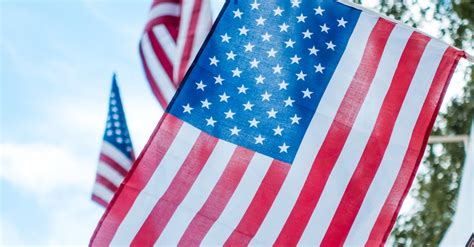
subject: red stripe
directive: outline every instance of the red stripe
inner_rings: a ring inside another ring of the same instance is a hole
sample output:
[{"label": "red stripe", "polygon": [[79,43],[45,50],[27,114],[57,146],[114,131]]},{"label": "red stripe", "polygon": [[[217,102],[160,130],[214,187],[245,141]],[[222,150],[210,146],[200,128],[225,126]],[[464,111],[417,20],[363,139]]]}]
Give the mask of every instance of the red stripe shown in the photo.
[{"label": "red stripe", "polygon": [[251,240],[255,235],[273,203],[288,173],[290,168],[289,164],[274,160],[262,181],[255,195],[241,220],[227,240],[224,245],[227,246],[247,246]]},{"label": "red stripe", "polygon": [[274,245],[296,245],[300,238],[314,210],[329,176],[340,154],[353,125],[355,119],[366,96],[375,74],[388,38],[395,24],[380,18],[377,22],[370,35],[361,62],[341,104],[325,139],[315,159],[299,196],[286,222]]},{"label": "red stripe", "polygon": [[224,171],[203,206],[195,216],[185,231],[178,244],[180,246],[195,246],[199,245],[211,227],[219,217],[226,206],[242,178],[254,154],[254,152],[238,146],[234,152]]},{"label": "red stripe", "polygon": [[163,48],[152,30],[148,34],[148,35],[151,45],[156,57],[161,65],[168,76],[168,77],[172,82],[173,74],[173,66],[167,55],[164,51]]},{"label": "red stripe", "polygon": [[100,205],[104,207],[107,207],[108,203],[106,201],[94,194],[92,194],[91,199]]},{"label": "red stripe", "polygon": [[160,4],[165,3],[173,3],[180,4],[180,0],[154,0],[152,4],[152,5],[151,9],[152,8]]},{"label": "red stripe", "polygon": [[[179,23],[180,19],[179,17],[171,16],[162,16],[148,21],[144,29],[144,32],[148,32],[152,30],[155,26],[162,25],[166,26],[168,30],[171,34],[177,33],[179,29]],[[175,42],[176,42],[176,36],[171,35],[173,37]]]},{"label": "red stripe", "polygon": [[179,83],[184,76],[191,58],[195,36],[196,28],[199,21],[199,17],[201,10],[201,6],[204,2],[201,0],[195,0],[192,11],[188,29],[186,35],[186,39],[179,65],[179,69],[178,80],[175,82],[178,87]]},{"label": "red stripe", "polygon": [[406,197],[424,153],[423,151],[425,147],[438,111],[450,80],[461,54],[450,46],[445,53],[438,68],[427,96],[424,103],[420,114],[415,125],[411,139],[405,156],[402,165],[395,182],[382,208],[370,234],[367,244],[371,246],[377,244],[384,244],[392,228],[404,199]]},{"label": "red stripe", "polygon": [[153,173],[157,168],[181,127],[183,122],[177,118],[169,114],[165,113],[155,129],[149,141],[133,166],[129,174],[116,193],[118,194],[113,198],[106,211],[99,223],[90,241],[90,245],[95,246],[108,246],[119,226],[132,206],[137,197],[143,189],[150,179]]},{"label": "red stripe", "polygon": [[98,183],[109,189],[110,191],[114,192],[119,188],[110,181],[106,178],[98,174],[97,173],[96,179],[96,183]]},{"label": "red stripe", "polygon": [[218,141],[218,139],[203,132],[202,131],[179,170],[164,194],[159,200],[132,241],[131,245],[136,246],[142,246],[149,245],[155,242],[161,234],[177,208],[181,203],[191,188],[215,147]]},{"label": "red stripe", "polygon": [[363,201],[383,158],[386,149],[388,145],[398,116],[418,65],[426,46],[431,39],[414,31],[409,39],[402,54],[388,91],[383,102],[374,127],[357,166],[348,184],[336,211],[321,243],[322,246],[335,246],[342,245],[345,241]]},{"label": "red stripe", "polygon": [[115,161],[115,160],[103,153],[101,153],[99,159],[99,160],[108,165],[113,169],[120,173],[124,178],[127,175],[128,171]]},{"label": "red stripe", "polygon": [[152,91],[159,102],[163,109],[166,109],[168,103],[163,95],[163,94],[158,86],[157,82],[154,79],[153,75],[152,75],[146,62],[142,48],[140,44],[139,49],[141,59],[145,73]]}]

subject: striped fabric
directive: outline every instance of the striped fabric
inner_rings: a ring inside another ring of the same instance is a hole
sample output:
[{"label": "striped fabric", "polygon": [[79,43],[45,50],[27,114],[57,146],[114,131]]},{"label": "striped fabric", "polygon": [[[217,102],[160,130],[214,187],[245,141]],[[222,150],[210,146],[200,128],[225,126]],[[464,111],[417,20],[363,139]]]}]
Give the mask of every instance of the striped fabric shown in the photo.
[{"label": "striped fabric", "polygon": [[127,125],[119,90],[116,80],[115,74],[113,78],[111,91],[109,101],[109,108],[105,132],[103,137],[103,141],[100,153],[95,183],[93,189],[92,196],[92,200],[105,207],[108,205],[117,189],[120,185],[130,169],[135,158],[134,152]]},{"label": "striped fabric", "polygon": [[111,206],[101,220],[91,240],[92,246],[115,245],[178,245],[182,246],[209,245],[263,245],[379,246],[385,242],[415,174],[449,80],[458,61],[464,53],[401,24],[360,9],[332,1],[240,1],[227,1],[210,36],[169,107]]},{"label": "striped fabric", "polygon": [[174,94],[186,71],[189,67],[200,48],[212,24],[211,13],[211,9],[209,0],[154,0],[150,10],[148,20],[141,40],[139,49],[145,73],[152,90],[157,99],[164,109],[167,106]]}]

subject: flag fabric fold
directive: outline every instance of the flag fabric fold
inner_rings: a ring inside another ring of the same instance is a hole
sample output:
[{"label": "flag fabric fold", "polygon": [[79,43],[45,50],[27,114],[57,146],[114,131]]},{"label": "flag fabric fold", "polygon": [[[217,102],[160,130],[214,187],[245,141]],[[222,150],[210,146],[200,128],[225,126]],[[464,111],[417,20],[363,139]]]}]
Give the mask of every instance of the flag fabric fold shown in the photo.
[{"label": "flag fabric fold", "polygon": [[412,182],[445,91],[458,61],[465,53],[406,26],[374,14],[334,1],[227,1],[211,32],[165,113],[114,200],[104,215],[91,239],[91,245],[262,245],[381,245],[386,241],[403,200]]},{"label": "flag fabric fold", "polygon": [[176,90],[197,53],[198,52],[212,25],[211,8],[209,0],[154,0],[150,9],[147,23],[144,30],[140,43],[139,50],[145,74],[153,93],[160,104],[165,109],[168,104],[171,100]]},{"label": "flag fabric fold", "polygon": [[109,100],[109,104],[107,120],[101,149],[99,157],[99,162],[97,170],[96,178],[92,194],[92,200],[105,207],[108,205],[117,189],[120,185],[130,169],[135,158],[131,139],[129,133],[118,86],[116,80],[115,74],[112,80],[112,85]]}]

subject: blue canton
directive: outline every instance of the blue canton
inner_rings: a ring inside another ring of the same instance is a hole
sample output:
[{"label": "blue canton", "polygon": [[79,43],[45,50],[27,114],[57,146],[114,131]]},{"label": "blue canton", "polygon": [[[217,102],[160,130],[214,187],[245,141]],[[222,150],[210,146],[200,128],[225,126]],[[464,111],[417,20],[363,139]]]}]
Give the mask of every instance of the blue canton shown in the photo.
[{"label": "blue canton", "polygon": [[168,110],[173,115],[211,135],[288,163],[292,163],[313,115],[342,55],[359,16],[359,11],[333,1],[270,0],[250,1],[227,1],[219,19]]},{"label": "blue canton", "polygon": [[124,112],[119,90],[116,80],[116,76],[114,74],[112,83],[112,87],[109,100],[109,107],[107,120],[106,127],[104,135],[103,140],[114,146],[132,160],[134,160],[134,155],[132,143],[129,133]]}]

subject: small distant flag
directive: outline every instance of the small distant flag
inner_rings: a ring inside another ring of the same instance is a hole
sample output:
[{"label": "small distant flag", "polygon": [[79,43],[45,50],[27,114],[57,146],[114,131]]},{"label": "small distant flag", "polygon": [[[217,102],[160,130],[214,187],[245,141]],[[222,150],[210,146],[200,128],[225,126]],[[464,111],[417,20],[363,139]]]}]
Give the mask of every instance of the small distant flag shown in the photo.
[{"label": "small distant flag", "polygon": [[92,196],[92,200],[105,207],[107,206],[119,186],[128,172],[135,158],[131,139],[129,133],[124,112],[119,90],[116,80],[115,73],[112,80],[112,87],[109,100],[109,108],[105,131],[98,164],[96,179],[93,189]]},{"label": "small distant flag", "polygon": [[146,25],[141,39],[139,48],[142,62],[147,79],[155,96],[164,109],[168,105],[188,68],[194,59],[206,37],[210,29],[212,24],[210,0],[154,0],[151,7]]},{"label": "small distant flag", "polygon": [[130,174],[101,220],[91,241],[92,246],[124,245],[141,246],[258,246],[342,246],[380,246],[385,242],[415,174],[448,83],[459,59],[465,56],[463,52],[404,25],[358,7],[331,1],[227,0],[219,18],[171,103]]}]

